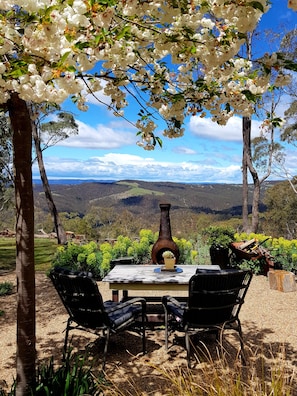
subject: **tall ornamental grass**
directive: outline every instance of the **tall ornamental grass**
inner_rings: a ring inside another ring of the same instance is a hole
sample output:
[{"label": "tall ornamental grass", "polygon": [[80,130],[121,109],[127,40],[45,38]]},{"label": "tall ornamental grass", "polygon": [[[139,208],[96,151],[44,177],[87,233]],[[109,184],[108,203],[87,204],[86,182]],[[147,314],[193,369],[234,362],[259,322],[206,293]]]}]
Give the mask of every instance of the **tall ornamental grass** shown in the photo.
[{"label": "tall ornamental grass", "polygon": [[[159,380],[161,385],[159,390],[152,393],[148,392],[144,392],[136,386],[133,378],[126,378],[126,386],[118,385],[111,381],[109,386],[105,388],[101,387],[105,396],[141,396],[145,395],[188,396],[291,396],[296,395],[294,388],[294,373],[287,365],[284,350],[280,351],[277,358],[268,359],[258,352],[249,358],[249,362],[246,366],[242,366],[238,359],[232,364],[230,364],[230,357],[225,353],[221,354],[222,348],[219,348],[218,356],[214,359],[206,348],[203,353],[202,361],[198,365],[198,369],[176,368],[157,366],[153,366],[147,363],[155,373],[155,380]],[[152,377],[148,378],[143,381],[155,381]]]}]

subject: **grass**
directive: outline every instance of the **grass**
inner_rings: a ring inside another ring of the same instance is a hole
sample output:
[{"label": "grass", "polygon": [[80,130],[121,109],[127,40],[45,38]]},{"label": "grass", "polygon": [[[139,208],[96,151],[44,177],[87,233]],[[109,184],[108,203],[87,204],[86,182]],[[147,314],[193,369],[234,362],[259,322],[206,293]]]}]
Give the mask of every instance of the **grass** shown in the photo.
[{"label": "grass", "polygon": [[148,189],[140,187],[139,188],[139,183],[135,182],[119,182],[118,184],[126,185],[130,187],[130,189],[123,193],[117,194],[115,195],[122,195],[128,198],[129,197],[136,196],[149,195],[153,195],[160,196],[164,195],[164,192]]},{"label": "grass", "polygon": [[[51,265],[53,258],[57,248],[57,244],[56,240],[52,239],[40,238],[35,238],[35,267],[36,271],[45,271],[49,269]],[[0,272],[9,271],[15,269],[15,260],[16,256],[15,239],[13,238],[0,238]]]},{"label": "grass", "polygon": [[[200,362],[196,370],[184,368],[166,368],[159,366],[152,366],[149,361],[147,364],[150,368],[154,369],[156,378],[162,379],[162,385],[157,395],[176,396],[274,396],[294,396],[294,374],[290,368],[288,368],[286,361],[285,350],[280,350],[277,358],[274,358],[272,362],[268,359],[255,353],[251,354],[247,366],[241,365],[238,359],[232,363],[226,353],[217,352],[217,358],[212,358],[211,353],[204,352],[204,358]],[[126,386],[113,383],[105,388],[104,396],[140,396],[144,394],[137,386],[132,378],[126,378]]]}]

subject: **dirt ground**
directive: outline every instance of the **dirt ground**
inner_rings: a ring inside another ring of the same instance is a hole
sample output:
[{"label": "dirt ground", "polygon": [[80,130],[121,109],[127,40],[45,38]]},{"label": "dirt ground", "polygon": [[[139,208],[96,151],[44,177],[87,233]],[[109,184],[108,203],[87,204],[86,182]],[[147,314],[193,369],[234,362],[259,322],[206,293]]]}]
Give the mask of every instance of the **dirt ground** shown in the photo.
[{"label": "dirt ground", "polygon": [[[297,363],[297,291],[286,293],[271,289],[267,277],[261,276],[254,276],[244,304],[240,314],[247,354],[250,362],[261,354],[268,368],[279,357],[284,360],[292,379]],[[141,356],[141,340],[137,334],[130,332],[125,332],[111,337],[106,369],[106,374],[110,380],[115,382],[124,393],[129,379],[132,379],[141,395],[166,395],[166,385],[163,378],[158,374],[158,368],[167,369],[186,367],[185,352],[184,348],[180,345],[171,346],[167,352],[164,346],[164,328],[160,328],[147,330],[147,352],[146,356]],[[52,356],[58,365],[61,359],[67,315],[50,281],[45,274],[39,272],[36,276],[37,320],[37,340],[36,344],[39,362],[46,362]],[[15,364],[16,344],[16,293],[8,296],[0,297],[0,310],[5,312],[0,318],[1,338],[0,336],[0,387],[10,386],[16,374]],[[75,353],[83,354],[86,350],[94,366],[100,369],[103,343],[94,336],[87,333],[80,332],[75,335],[71,341]],[[227,338],[225,347],[230,356],[235,356],[237,352],[237,343],[231,338]],[[106,283],[99,281],[99,287],[105,301],[111,298],[111,291]],[[0,275],[0,282],[10,281],[16,284],[15,273]],[[294,386],[293,394],[297,396],[297,382]],[[194,361],[194,370],[198,369],[199,363]],[[170,294],[170,291],[164,291],[160,294]],[[148,295],[147,290],[143,295]]]}]

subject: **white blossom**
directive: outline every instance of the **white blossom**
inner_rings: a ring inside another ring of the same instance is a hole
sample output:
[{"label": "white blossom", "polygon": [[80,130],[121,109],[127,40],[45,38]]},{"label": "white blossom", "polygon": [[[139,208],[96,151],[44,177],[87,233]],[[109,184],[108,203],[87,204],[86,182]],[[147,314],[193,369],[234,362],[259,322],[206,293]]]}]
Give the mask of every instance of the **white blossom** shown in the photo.
[{"label": "white blossom", "polygon": [[[0,66],[0,84],[1,104],[8,100],[12,92],[16,92],[24,99],[39,103],[46,101],[61,103],[71,95],[75,95],[78,109],[87,110],[85,94],[101,91],[110,98],[111,110],[117,115],[124,115],[123,110],[127,104],[127,87],[130,93],[146,91],[147,95],[147,106],[159,112],[169,125],[163,133],[170,137],[180,136],[183,132],[172,120],[182,123],[186,115],[194,113],[202,108],[211,113],[215,121],[224,124],[233,114],[248,115],[253,113],[253,106],[242,92],[248,90],[255,96],[261,95],[272,83],[269,73],[249,76],[254,67],[253,63],[237,56],[243,41],[242,34],[253,30],[260,18],[262,13],[252,0],[244,2],[219,0],[210,0],[202,6],[201,0],[194,0],[183,8],[173,7],[170,2],[129,0],[116,2],[114,7],[87,0],[0,0],[1,10],[11,10],[10,17],[0,19],[0,52],[2,62]],[[141,145],[152,150],[155,124],[150,118],[137,122],[136,126],[142,133]],[[262,62],[268,69],[278,65],[277,54],[263,56]],[[275,87],[289,83],[289,77],[280,71],[274,82]],[[19,18],[16,27],[13,12],[16,5],[24,10],[24,18]],[[265,0],[259,0],[266,12],[268,8]],[[224,111],[226,102],[231,106],[230,112]],[[296,7],[296,0],[288,2],[292,8]],[[89,78],[95,69],[97,77]],[[87,87],[81,78],[83,75],[88,83]]]},{"label": "white blossom", "polygon": [[297,11],[297,0],[288,0],[288,7],[294,10],[295,11]]},{"label": "white blossom", "polygon": [[292,76],[288,74],[284,74],[280,73],[276,78],[275,83],[274,81],[274,86],[279,87],[281,87],[290,84],[292,80]]}]

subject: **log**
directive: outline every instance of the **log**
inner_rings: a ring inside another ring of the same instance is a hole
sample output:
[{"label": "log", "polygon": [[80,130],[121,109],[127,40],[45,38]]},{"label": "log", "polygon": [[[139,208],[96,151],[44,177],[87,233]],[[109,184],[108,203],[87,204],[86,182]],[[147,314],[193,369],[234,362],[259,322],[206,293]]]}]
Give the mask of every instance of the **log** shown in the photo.
[{"label": "log", "polygon": [[250,246],[256,242],[255,238],[252,239],[247,241],[243,243],[239,246],[239,249],[243,250],[250,247]]}]

